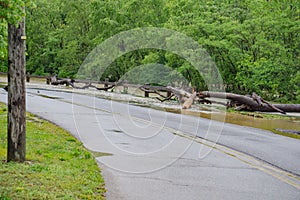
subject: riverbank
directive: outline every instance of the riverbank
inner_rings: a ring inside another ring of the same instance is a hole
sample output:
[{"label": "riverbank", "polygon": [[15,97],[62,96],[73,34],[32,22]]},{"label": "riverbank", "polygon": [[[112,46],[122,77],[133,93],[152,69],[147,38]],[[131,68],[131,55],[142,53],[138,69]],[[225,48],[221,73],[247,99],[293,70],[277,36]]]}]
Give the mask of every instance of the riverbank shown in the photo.
[{"label": "riverbank", "polygon": [[0,103],[0,195],[0,199],[104,199],[105,189],[104,181],[102,177],[98,166],[92,154],[86,150],[80,142],[64,130],[31,114],[27,114],[27,133],[26,137],[27,147],[26,163],[5,162],[6,158],[7,139],[7,110],[6,105]]}]

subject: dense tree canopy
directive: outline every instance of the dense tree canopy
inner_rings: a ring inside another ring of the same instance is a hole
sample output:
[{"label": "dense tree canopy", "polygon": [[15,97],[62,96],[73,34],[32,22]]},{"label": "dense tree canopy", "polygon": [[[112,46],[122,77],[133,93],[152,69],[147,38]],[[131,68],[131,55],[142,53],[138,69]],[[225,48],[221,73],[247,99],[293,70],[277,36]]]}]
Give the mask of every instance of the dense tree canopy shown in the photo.
[{"label": "dense tree canopy", "polygon": [[[75,76],[81,64],[90,51],[102,42],[112,36],[123,31],[139,27],[162,27],[181,32],[192,38],[205,48],[214,60],[222,75],[227,91],[243,93],[250,93],[255,92],[270,100],[300,102],[300,3],[296,0],[273,1],[261,0],[256,1],[248,0],[226,0],[222,1],[210,0],[106,0],[71,0],[33,0],[36,6],[27,8],[27,71],[33,74],[51,74],[55,73],[62,77],[71,77]],[[184,76],[189,82],[199,90],[206,88],[201,77],[191,65],[177,55],[165,51],[144,49],[126,54],[113,62],[103,75],[102,79],[108,78],[112,81],[118,80],[132,68],[150,63],[158,63],[168,66]],[[0,57],[1,61],[0,70],[5,71],[7,66],[6,35],[6,20],[12,16],[19,16],[7,11],[0,13]],[[15,7],[19,1],[0,1],[1,6],[9,5]],[[149,81],[149,76],[145,76],[145,80]]]}]

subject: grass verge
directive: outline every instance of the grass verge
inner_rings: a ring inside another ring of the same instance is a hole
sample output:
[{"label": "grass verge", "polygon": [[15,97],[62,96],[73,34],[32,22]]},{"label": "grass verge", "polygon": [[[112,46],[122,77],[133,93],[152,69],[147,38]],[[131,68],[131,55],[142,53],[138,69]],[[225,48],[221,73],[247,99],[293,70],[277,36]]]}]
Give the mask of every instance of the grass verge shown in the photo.
[{"label": "grass verge", "polygon": [[0,103],[0,199],[104,199],[105,188],[103,179],[101,176],[100,171],[91,153],[86,150],[81,143],[63,129],[48,122],[40,119],[31,114],[27,114],[27,156],[27,160],[25,163],[5,162],[6,158],[7,138],[7,112],[6,105]]}]

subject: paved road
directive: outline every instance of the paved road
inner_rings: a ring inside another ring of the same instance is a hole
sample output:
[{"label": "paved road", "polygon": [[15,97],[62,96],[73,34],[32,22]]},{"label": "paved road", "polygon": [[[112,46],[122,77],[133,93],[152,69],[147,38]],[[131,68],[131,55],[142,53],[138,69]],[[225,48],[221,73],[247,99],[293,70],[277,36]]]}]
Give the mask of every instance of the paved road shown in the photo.
[{"label": "paved road", "polygon": [[[148,108],[144,108],[78,94],[54,91],[27,89],[27,110],[61,126],[80,139],[89,150],[93,151],[100,166],[108,188],[107,199],[231,199],[300,199],[300,140],[279,136],[267,131],[217,122],[211,120],[164,112]],[[6,101],[6,93],[0,89],[0,101]],[[94,152],[107,153],[102,156]]]}]

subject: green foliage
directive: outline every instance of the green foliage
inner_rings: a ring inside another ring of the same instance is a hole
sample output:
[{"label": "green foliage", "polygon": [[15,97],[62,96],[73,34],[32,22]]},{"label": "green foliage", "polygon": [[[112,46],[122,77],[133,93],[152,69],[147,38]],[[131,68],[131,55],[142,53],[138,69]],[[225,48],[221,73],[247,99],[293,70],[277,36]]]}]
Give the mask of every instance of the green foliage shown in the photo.
[{"label": "green foliage", "polygon": [[299,70],[292,80],[291,83],[293,85],[295,85],[296,90],[295,94],[296,98],[296,102],[299,103],[300,103],[300,70]]},{"label": "green foliage", "polygon": [[99,169],[92,155],[85,149],[81,143],[64,130],[50,123],[40,119],[33,115],[27,114],[27,162],[23,163],[15,163],[13,162],[5,163],[6,155],[6,137],[7,111],[5,105],[0,104],[0,186],[0,199],[104,199],[105,188]]},{"label": "green foliage", "polygon": [[[221,74],[228,92],[248,93],[255,92],[268,100],[285,101],[298,101],[298,96],[295,76],[299,70],[300,62],[299,48],[300,44],[300,2],[295,0],[283,1],[248,0],[242,1],[230,1],[200,0],[196,2],[191,0],[127,0],[121,1],[109,0],[105,1],[99,0],[88,1],[80,0],[71,1],[65,0],[32,0],[37,7],[30,7],[26,10],[27,16],[27,69],[30,73],[39,74],[51,74],[55,73],[62,77],[74,77],[89,52],[104,41],[117,33],[139,27],[162,27],[181,32],[192,38],[205,48],[216,64]],[[199,73],[195,73],[195,69],[182,58],[169,52],[148,49],[135,51],[122,56],[112,63],[100,78],[95,75],[94,79],[103,79],[108,78],[112,81],[117,81],[134,67],[155,62],[170,67],[184,76],[191,84],[199,90],[207,89],[207,85]],[[1,26],[0,49],[1,71],[5,71],[7,57],[6,46],[6,26]],[[25,14],[17,15],[20,10],[22,4],[12,3],[15,12],[7,11],[0,16],[15,16],[14,20]],[[212,76],[211,81],[215,80]]]},{"label": "green foliage", "polygon": [[18,24],[22,19],[25,15],[25,7],[33,7],[35,6],[32,0],[13,0],[15,1],[7,0],[1,0],[0,3],[0,71],[3,72],[7,72],[8,60],[8,54],[7,50],[8,46],[7,37],[8,36],[7,31],[7,25],[8,23],[13,24]]},{"label": "green foliage", "polygon": [[16,24],[20,21],[22,20],[22,19],[25,15],[25,7],[29,7],[34,5],[31,0],[13,0],[15,1],[7,0],[1,0],[0,5],[1,10],[0,11],[0,19],[12,24]]},{"label": "green foliage", "polygon": [[8,35],[7,34],[7,25],[6,21],[2,20],[0,20],[0,34],[1,32],[0,39],[0,72],[7,72],[8,58],[7,45],[7,39],[6,39]]}]

